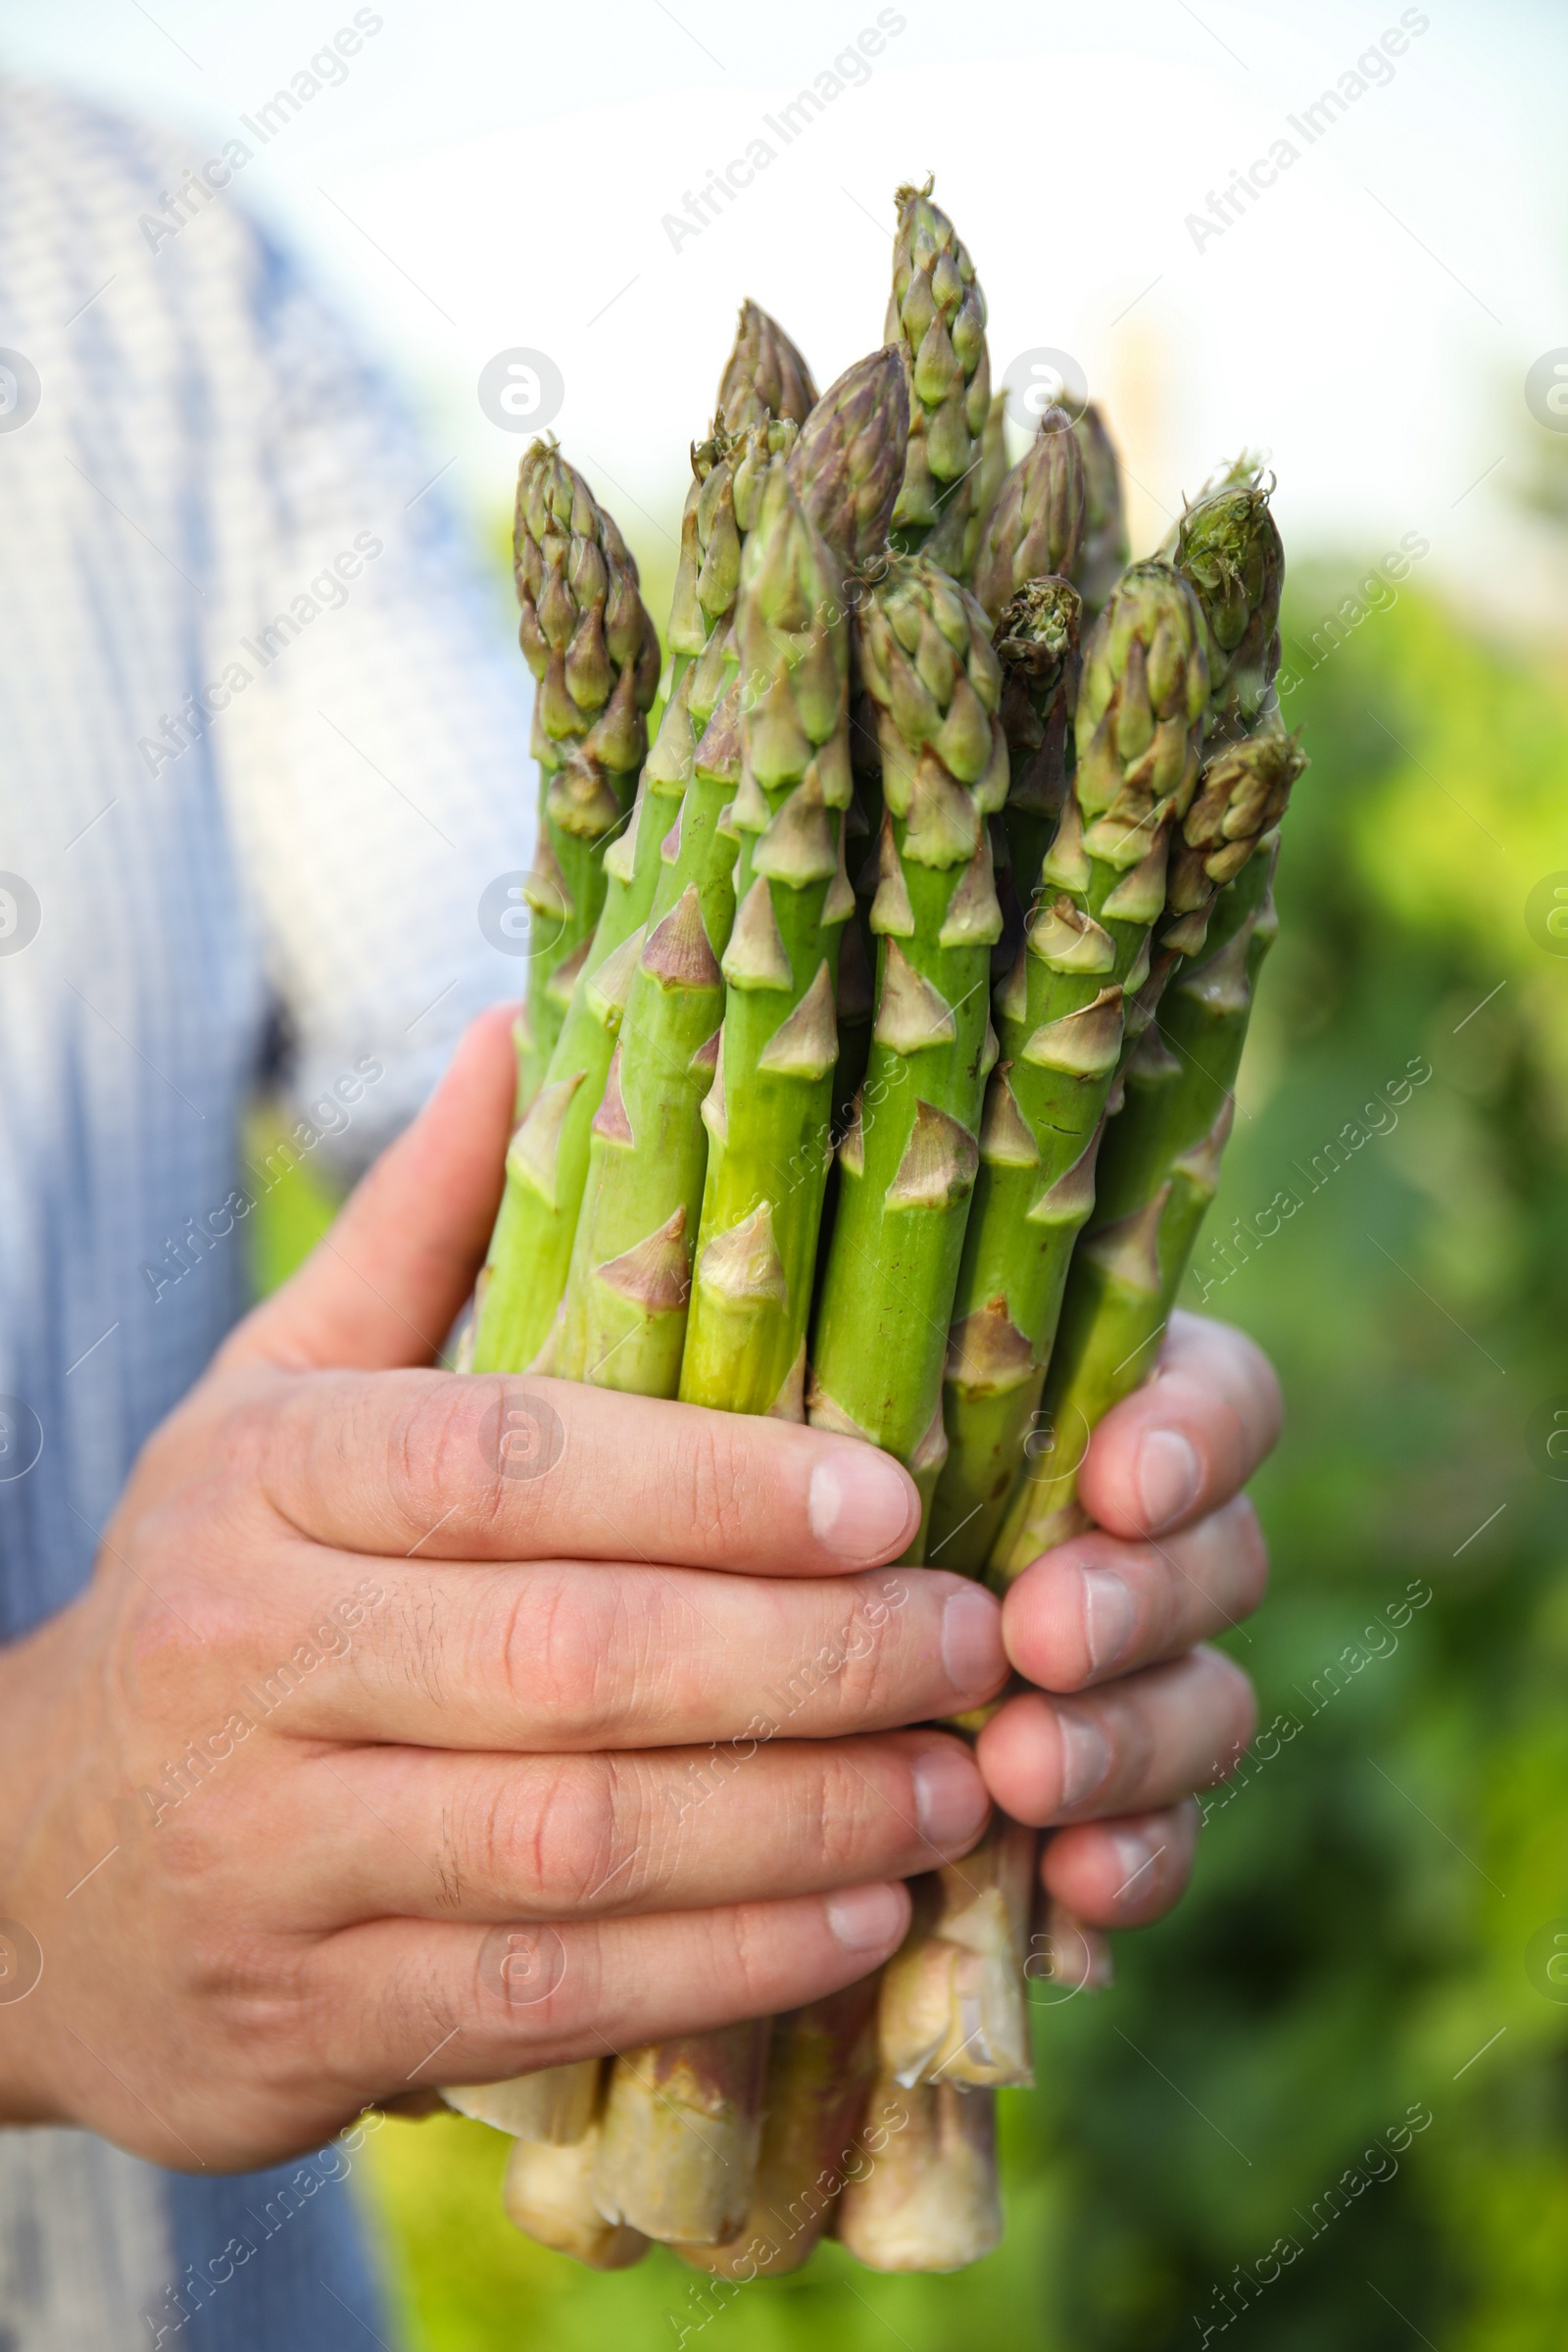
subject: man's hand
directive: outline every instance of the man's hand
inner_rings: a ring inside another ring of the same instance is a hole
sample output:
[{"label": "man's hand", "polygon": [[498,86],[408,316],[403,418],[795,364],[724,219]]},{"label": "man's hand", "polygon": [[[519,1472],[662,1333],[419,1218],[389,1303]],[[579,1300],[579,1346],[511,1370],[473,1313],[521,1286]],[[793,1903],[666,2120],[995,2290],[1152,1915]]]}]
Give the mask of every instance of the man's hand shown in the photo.
[{"label": "man's hand", "polygon": [[[534,1380],[458,1379],[428,1368],[472,1281],[494,1215],[511,1105],[513,1060],[505,1014],[477,1023],[430,1109],[376,1168],[300,1276],[251,1317],[138,1462],[84,1595],[0,1661],[0,1899],[16,1966],[0,1984],[0,2117],[74,2121],[175,2167],[246,2168],[318,2142],[366,2105],[447,2081],[483,2080],[802,2003],[867,1973],[897,1946],[909,1914],[902,1878],[968,1850],[988,1812],[982,1773],[959,1740],[906,1726],[972,1707],[1001,1689],[1008,1662],[1063,1690],[1119,1668],[1072,1662],[1069,1604],[1046,1589],[1094,1558],[1158,1561],[1159,1552],[1098,1535],[1029,1571],[1005,1606],[947,1574],[890,1569],[916,1523],[913,1484],[885,1455],[814,1431]],[[1203,1664],[1159,1668],[1073,1707],[1107,1710],[1114,1767],[1073,1805],[1061,1791],[1062,1714],[1041,1698],[1013,1699],[988,1730],[980,1758],[996,1791],[1026,1818],[1074,1819],[1166,1802],[1235,1745],[1246,1687]],[[1133,1920],[1160,1907],[1118,1898],[1125,1822],[1056,1838],[1047,1882],[1086,1919]],[[1160,1543],[1229,1616],[1258,1568],[1233,1514]],[[1175,1655],[1210,1619],[1158,1614],[1152,1568],[1122,1668]],[[1216,1462],[1236,1387],[1200,1368],[1174,1399]],[[1086,1476],[1098,1514],[1126,1538],[1126,1460],[1107,1422]],[[1159,1858],[1149,1873],[1167,1901],[1180,1880]]]},{"label": "man's hand", "polygon": [[968,1848],[989,1812],[980,1773],[961,1741],[915,1724],[993,1694],[1005,1675],[997,1605],[956,1577],[887,1572],[917,1523],[913,1484],[884,1455],[808,1430],[552,1383],[458,1378],[425,1368],[472,1282],[495,1207],[514,1080],[506,1019],[478,1023],[430,1109],[373,1172],[303,1273],[251,1318],[145,1450],[106,1536],[92,1587],[0,1663],[0,1896],[17,1966],[0,1987],[0,2115],[77,2122],[174,2167],[244,2168],[316,2143],[372,2101],[454,2080],[482,2080],[800,2004],[866,1974],[897,1946],[909,1915],[903,1878]]}]

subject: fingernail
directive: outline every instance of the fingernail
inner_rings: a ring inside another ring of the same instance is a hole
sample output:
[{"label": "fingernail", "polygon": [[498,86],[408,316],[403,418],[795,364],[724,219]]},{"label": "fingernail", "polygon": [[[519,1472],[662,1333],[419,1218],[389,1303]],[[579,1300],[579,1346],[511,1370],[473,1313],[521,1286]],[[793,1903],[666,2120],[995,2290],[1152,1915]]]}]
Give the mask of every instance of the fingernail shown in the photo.
[{"label": "fingernail", "polygon": [[1147,1897],[1152,1889],[1153,1872],[1152,1867],[1163,1843],[1130,1832],[1120,1832],[1113,1835],[1112,1844],[1119,1872],[1118,1882],[1113,1898],[1118,1905],[1134,1906]]},{"label": "fingernail", "polygon": [[1124,1654],[1132,1641],[1138,1617],[1137,1601],[1127,1583],[1112,1570],[1087,1567],[1082,1572],[1084,1592],[1085,1636],[1090,1664],[1096,1672],[1104,1672]]},{"label": "fingernail", "polygon": [[978,1834],[989,1810],[989,1799],[980,1772],[969,1756],[955,1746],[946,1744],[926,1750],[913,1766],[917,1825],[924,1839],[939,1848],[963,1846]]},{"label": "fingernail", "polygon": [[1109,1773],[1111,1758],[1109,1743],[1096,1719],[1059,1705],[1055,1710],[1060,1735],[1062,1786],[1058,1803],[1062,1809],[1080,1804],[1100,1787]]},{"label": "fingernail", "polygon": [[901,1885],[878,1884],[842,1890],[827,1898],[825,1909],[830,1931],[844,1947],[857,1952],[891,1946],[902,1935],[908,1916],[908,1898]]},{"label": "fingernail", "polygon": [[919,1507],[908,1479],[896,1462],[870,1445],[858,1445],[833,1451],[813,1465],[808,1486],[808,1512],[810,1532],[823,1546],[845,1561],[873,1562],[902,1549],[913,1534]]},{"label": "fingernail", "polygon": [[1156,1533],[1191,1507],[1200,1493],[1201,1472],[1196,1452],[1186,1435],[1174,1430],[1153,1430],[1144,1437],[1137,1457],[1136,1482],[1148,1531]]},{"label": "fingernail", "polygon": [[945,1602],[941,1625],[941,1653],[944,1669],[953,1690],[957,1693],[986,1695],[1000,1684],[1006,1671],[1000,1605],[990,1593],[974,1588],[956,1590]]}]

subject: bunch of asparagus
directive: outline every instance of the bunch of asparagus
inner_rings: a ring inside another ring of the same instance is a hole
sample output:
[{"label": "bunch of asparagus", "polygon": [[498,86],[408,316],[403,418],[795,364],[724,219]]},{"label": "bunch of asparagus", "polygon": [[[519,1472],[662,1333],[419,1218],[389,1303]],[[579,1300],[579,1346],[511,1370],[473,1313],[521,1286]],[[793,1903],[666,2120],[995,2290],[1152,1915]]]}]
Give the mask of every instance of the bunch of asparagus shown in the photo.
[{"label": "bunch of asparagus", "polygon": [[[478,1372],[540,1372],[733,1410],[802,1418],[892,1450],[912,1472],[926,1507],[909,1557],[1004,1583],[1082,1520],[1073,1485],[1091,1428],[1150,1368],[1218,1170],[1258,965],[1272,936],[1275,832],[1302,760],[1273,697],[1283,559],[1259,467],[1242,460],[1190,504],[1159,555],[1129,564],[1117,458],[1098,410],[1052,408],[1010,472],[973,263],[927,187],[901,189],[886,343],[817,397],[805,362],[773,320],[748,302],[685,503],[661,718],[649,749],[658,647],[619,530],[552,444],[536,443],[520,466],[515,544],[522,645],[537,681],[540,844],[527,894],[536,923],[504,1196],[465,1359]],[[508,2211],[541,2241],[609,2269],[664,2240],[696,2267],[736,2278],[796,2268],[827,2229],[873,2268],[956,2269],[999,2238],[993,2093],[1031,2080],[1027,1984],[1039,1838],[999,1816],[974,1853],[916,1882],[912,1931],[880,1977],[789,2016],[445,2094],[452,2105],[513,2133]]]}]

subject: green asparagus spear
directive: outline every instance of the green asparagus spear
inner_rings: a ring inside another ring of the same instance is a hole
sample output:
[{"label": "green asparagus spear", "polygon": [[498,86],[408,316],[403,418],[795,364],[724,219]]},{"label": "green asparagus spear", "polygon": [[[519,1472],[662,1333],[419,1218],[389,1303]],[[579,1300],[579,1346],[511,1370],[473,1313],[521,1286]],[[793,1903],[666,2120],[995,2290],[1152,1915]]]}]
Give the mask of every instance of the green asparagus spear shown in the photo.
[{"label": "green asparagus spear", "polygon": [[692,774],[694,752],[719,697],[745,536],[767,465],[795,443],[793,423],[763,424],[736,436],[721,433],[694,449],[669,633],[676,681],[645,768],[631,823],[604,859],[608,896],[541,1089],[514,1138],[508,1159],[506,1192],[479,1290],[472,1369],[517,1371],[546,1363],[565,1287],[589,1163],[592,1123],[600,1104],[662,867],[660,851]]},{"label": "green asparagus spear", "polygon": [[1075,420],[1073,429],[1083,458],[1086,491],[1085,524],[1072,579],[1083,599],[1086,615],[1091,621],[1098,616],[1128,561],[1129,550],[1118,459],[1098,406],[1091,401]]},{"label": "green asparagus spear", "polygon": [[[806,1338],[830,1141],[839,938],[855,906],[844,859],[843,814],[851,796],[848,726],[849,619],[841,589],[849,565],[882,544],[902,470],[908,406],[898,355],[889,351],[848,372],[817,407],[789,463],[771,476],[749,548],[736,629],[742,680],[742,769],[732,821],[742,840],[734,883],[739,913],[722,964],[727,985],[718,1072],[702,1110],[710,1137],[694,1287],[679,1383],[682,1398],[718,1407],[803,1418]],[[818,513],[834,543],[813,527],[808,509]]]},{"label": "green asparagus spear", "polygon": [[790,420],[802,425],[818,399],[807,362],[777,322],[749,298],[741,306],[735,340],[719,383],[715,407],[718,419],[732,434],[770,420]]},{"label": "green asparagus spear", "polygon": [[1164,564],[1150,561],[1125,572],[1088,640],[1076,716],[1078,762],[1024,950],[997,997],[1004,1055],[989,1086],[976,1198],[964,1243],[947,1371],[948,1455],[933,1513],[931,1552],[942,1564],[978,1572],[989,1555],[1040,1395],[1074,1240],[1093,1203],[1095,1152],[1124,1039],[1124,1003],[1147,978],[1151,929],[1164,906],[1170,824],[1189,808],[1199,777],[1200,728],[1209,690],[1200,612],[1190,586]]},{"label": "green asparagus spear", "polygon": [[865,1437],[905,1460],[929,1497],[944,1447],[940,1399],[944,1342],[978,1155],[977,1130],[985,1078],[996,1051],[988,1020],[989,949],[1001,932],[986,818],[1002,806],[1007,782],[1006,747],[997,715],[1001,674],[982,609],[924,557],[897,559],[861,610],[858,632],[860,666],[877,726],[884,802],[879,885],[871,922],[879,936],[876,1015],[866,1081],[839,1156],[842,1183],[816,1320],[809,1414],[815,1424]]},{"label": "green asparagus spear", "polygon": [[994,625],[1011,597],[1030,581],[1053,575],[1072,576],[1084,526],[1086,491],[1082,453],[1065,410],[1054,406],[1045,412],[1038,434],[1017,466],[1007,474],[982,531],[974,566],[973,591]]},{"label": "green asparagus spear", "polygon": [[656,631],[638,593],[638,569],[613,521],[550,441],[535,441],[519,466],[514,525],[514,575],[520,611],[519,642],[537,683],[531,750],[541,771],[536,858],[523,892],[534,917],[519,1084],[521,1106],[536,1094],[604,900],[603,856],[623,822],[646,748],[646,717],[657,690],[660,663]]},{"label": "green asparagus spear", "polygon": [[[716,1068],[724,955],[735,915],[735,858],[740,832],[731,815],[741,775],[739,681],[729,687],[693,758],[694,779],[661,854],[663,864],[613,1066],[595,1124],[588,1182],[573,1247],[558,1368],[567,1375],[641,1394],[676,1394],[707,1154],[707,1137],[698,1115]],[[827,416],[801,439],[811,467],[793,471],[804,507],[818,505],[830,530],[850,537],[837,554],[824,553],[814,602],[843,617],[843,575],[866,535],[876,543],[897,477],[895,443],[905,427],[894,361],[880,353],[845,373],[821,405]],[[743,920],[735,954],[745,956],[750,933]],[[732,671],[737,654],[727,639],[721,657]]]},{"label": "green asparagus spear", "polygon": [[[1004,1583],[1043,1550],[1085,1524],[1076,1501],[1076,1473],[1093,1429],[1106,1410],[1150,1375],[1152,1345],[1165,1325],[1204,1210],[1214,1192],[1258,969],[1277,929],[1271,902],[1272,848],[1264,847],[1219,891],[1201,958],[1180,967],[1127,1069],[1127,1103],[1109,1130],[1094,1223],[1075,1256],[1042,1406],[1046,1449],[1024,1468],[991,1555],[992,1580]],[[1217,754],[1204,777],[1217,799],[1229,776],[1228,805],[1250,804],[1262,820],[1276,823],[1284,799],[1306,762],[1293,739],[1266,733]]]},{"label": "green asparagus spear", "polygon": [[906,468],[893,519],[895,545],[904,553],[921,552],[956,578],[966,579],[976,553],[981,515],[978,491],[983,436],[992,404],[985,327],[987,307],[970,259],[948,217],[932,201],[930,179],[922,189],[903,185],[896,193],[899,216],[886,335],[890,343],[901,339],[907,355],[913,396]]}]

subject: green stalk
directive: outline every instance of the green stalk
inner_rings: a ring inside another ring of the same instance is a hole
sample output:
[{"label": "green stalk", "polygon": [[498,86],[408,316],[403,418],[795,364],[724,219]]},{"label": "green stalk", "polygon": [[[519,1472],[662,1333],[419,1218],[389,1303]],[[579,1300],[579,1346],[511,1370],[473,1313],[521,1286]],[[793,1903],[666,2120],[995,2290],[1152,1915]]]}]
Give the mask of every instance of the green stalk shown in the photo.
[{"label": "green stalk", "polygon": [[963,2089],[948,2081],[904,2087],[883,2074],[872,2088],[869,2110],[894,2120],[883,2127],[887,2137],[866,2168],[849,2181],[838,2204],[837,2233],[852,2253],[867,2267],[889,2272],[954,2271],[981,2258],[997,2245],[1003,2230],[995,2148],[995,2093],[988,2089]]},{"label": "green stalk", "polygon": [[977,1131],[985,1079],[996,1051],[987,1014],[990,948],[1002,931],[985,819],[1002,806],[1007,782],[1006,748],[997,716],[1001,675],[982,609],[925,557],[897,559],[861,610],[857,637],[867,698],[875,713],[884,799],[879,886],[870,921],[879,938],[876,1013],[866,1081],[839,1153],[840,1189],[813,1339],[809,1418],[817,1425],[867,1438],[906,1462],[928,1499],[943,1453],[941,1388],[945,1337],[978,1156]]},{"label": "green stalk", "polygon": [[932,1516],[932,1556],[971,1574],[985,1566],[1040,1397],[1075,1238],[1093,1204],[1095,1152],[1124,1043],[1125,1004],[1148,977],[1151,930],[1165,903],[1170,824],[1189,808],[1199,777],[1200,723],[1209,690],[1200,612],[1188,583],[1160,562],[1134,565],[1119,582],[1087,644],[1076,716],[1077,765],[1024,949],[996,997],[1003,1054],[988,1091],[978,1182],[954,1304],[945,1411],[949,1450]]},{"label": "green stalk", "polygon": [[723,433],[693,450],[693,481],[686,501],[669,636],[675,682],[647,760],[631,824],[604,858],[608,895],[539,1094],[512,1141],[504,1199],[479,1290],[472,1369],[479,1371],[549,1369],[590,1162],[591,1136],[662,872],[661,851],[692,776],[696,747],[719,700],[745,536],[767,465],[794,444],[795,427],[786,423],[754,426],[737,438]]},{"label": "green stalk", "polygon": [[523,892],[535,919],[519,1067],[519,1106],[533,1100],[550,1057],[577,973],[605,899],[604,855],[624,820],[646,747],[646,717],[658,688],[658,637],[638,592],[638,569],[615,524],[551,441],[534,441],[519,466],[514,521],[514,576],[520,611],[519,639],[536,684],[531,751],[540,767],[540,796],[535,859]]},{"label": "green stalk", "polygon": [[779,2277],[806,2263],[830,2221],[875,2069],[876,2040],[873,2022],[877,1980],[872,1977],[779,2019],[775,2024],[762,2098],[764,2117],[752,2202],[741,2228],[727,2245],[704,2247],[677,2244],[674,2250],[690,2265],[721,2278]]},{"label": "green stalk", "polygon": [[852,795],[848,730],[849,628],[843,577],[858,554],[880,546],[902,471],[908,414],[902,369],[890,351],[849,371],[817,407],[787,466],[774,468],[748,550],[736,630],[742,678],[742,772],[731,820],[741,839],[734,879],[738,911],[722,966],[727,985],[717,1076],[702,1109],[710,1137],[696,1265],[679,1390],[683,1399],[730,1410],[803,1418],[806,1341],[830,1142],[840,936],[855,904],[844,862],[843,816]]},{"label": "green stalk", "polygon": [[[1217,1185],[1219,1159],[1233,1117],[1235,1085],[1259,968],[1277,929],[1270,891],[1274,856],[1267,849],[1218,891],[1201,960],[1179,969],[1127,1068],[1126,1103],[1107,1134],[1094,1223],[1074,1257],[1043,1401],[1042,1423],[1050,1446],[1019,1480],[992,1553],[992,1580],[1003,1585],[1044,1550],[1087,1524],[1076,1498],[1076,1471],[1099,1419],[1151,1374],[1152,1346],[1168,1319],[1200,1221]],[[1205,791],[1216,769],[1237,779],[1232,805],[1250,802],[1262,822],[1275,824],[1289,790],[1306,762],[1293,740],[1269,734],[1221,751],[1205,776]]]},{"label": "green stalk", "polygon": [[741,2230],[750,2207],[761,2127],[761,2095],[772,2022],[762,2020],[633,2050],[614,2060],[595,2159],[592,2195],[606,2220],[628,2224],[651,2237],[687,2244],[723,2244]]},{"label": "green stalk", "polygon": [[1086,615],[1092,620],[1099,615],[1127,563],[1129,546],[1118,458],[1097,404],[1088,403],[1073,427],[1083,460],[1086,490],[1085,524],[1072,579],[1083,599]]},{"label": "green stalk", "polygon": [[906,555],[921,552],[955,577],[966,580],[976,553],[981,519],[979,489],[983,437],[992,410],[985,301],[970,259],[950,219],[931,200],[931,181],[921,189],[906,185],[897,190],[898,225],[885,339],[905,346],[912,394],[910,432],[905,476],[893,517],[893,544]]}]

